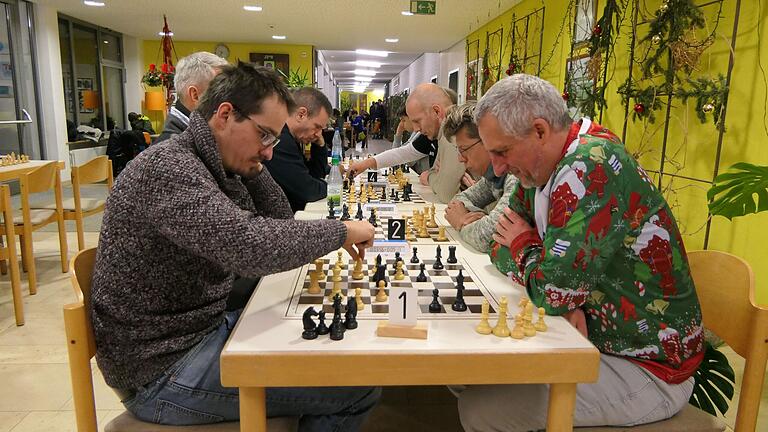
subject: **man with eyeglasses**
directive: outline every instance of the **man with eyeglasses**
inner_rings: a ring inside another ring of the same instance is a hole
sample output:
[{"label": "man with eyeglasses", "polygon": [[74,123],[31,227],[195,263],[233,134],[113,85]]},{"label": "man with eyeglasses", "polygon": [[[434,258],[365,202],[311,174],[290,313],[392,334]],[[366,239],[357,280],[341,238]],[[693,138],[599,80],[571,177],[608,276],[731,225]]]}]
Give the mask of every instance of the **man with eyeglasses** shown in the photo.
[{"label": "man with eyeglasses", "polygon": [[293,91],[292,95],[297,107],[290,114],[280,134],[281,144],[275,148],[274,154],[272,159],[264,163],[277,183],[282,189],[287,197],[293,212],[304,210],[307,203],[317,201],[327,196],[327,183],[323,179],[312,176],[304,161],[304,145],[322,139],[322,132],[329,119],[333,109],[327,97],[319,90],[309,87],[306,87]]},{"label": "man with eyeglasses", "polygon": [[475,103],[469,103],[458,106],[454,106],[449,109],[442,128],[446,140],[454,140],[459,154],[458,159],[465,164],[467,172],[463,181],[471,186],[458,194],[448,204],[445,214],[448,221],[455,229],[459,230],[463,240],[480,252],[489,252],[497,222],[508,205],[510,196],[518,180],[513,175],[502,173],[496,176],[488,154],[483,147],[474,118]]},{"label": "man with eyeglasses", "polygon": [[[234,274],[256,277],[293,269],[343,247],[354,258],[362,256],[373,240],[374,229],[367,221],[295,220],[284,193],[263,165],[271,156],[294,101],[279,76],[270,69],[241,64],[224,68],[212,81],[185,131],[141,153],[118,177],[107,201],[94,271],[89,311],[96,343],[96,359],[107,384],[115,390],[127,410],[143,421],[171,425],[190,425],[238,420],[239,416],[238,389],[222,387],[220,380],[220,354],[242,311],[224,311]],[[357,431],[380,396],[380,389],[367,387],[335,387],[327,388],[269,388],[266,394],[267,416],[300,416],[300,431]]]}]

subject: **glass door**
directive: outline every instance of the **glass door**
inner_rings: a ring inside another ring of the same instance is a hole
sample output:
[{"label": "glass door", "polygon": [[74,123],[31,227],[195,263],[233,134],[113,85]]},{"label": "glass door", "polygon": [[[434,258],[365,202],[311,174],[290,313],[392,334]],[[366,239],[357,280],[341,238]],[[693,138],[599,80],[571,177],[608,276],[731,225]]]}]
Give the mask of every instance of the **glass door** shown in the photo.
[{"label": "glass door", "polygon": [[37,108],[37,76],[34,61],[34,23],[31,4],[25,1],[3,0],[0,3],[0,154],[16,153],[29,155],[33,159],[41,159],[45,157],[41,152],[40,127]]}]

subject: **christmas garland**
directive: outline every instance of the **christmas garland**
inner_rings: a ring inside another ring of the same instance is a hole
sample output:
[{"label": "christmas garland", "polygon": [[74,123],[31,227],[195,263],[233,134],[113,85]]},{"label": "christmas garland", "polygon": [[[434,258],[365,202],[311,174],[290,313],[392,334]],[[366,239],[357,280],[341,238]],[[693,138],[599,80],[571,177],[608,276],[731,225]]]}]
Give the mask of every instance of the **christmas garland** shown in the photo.
[{"label": "christmas garland", "polygon": [[664,0],[656,13],[656,17],[650,22],[648,34],[642,39],[641,43],[651,43],[653,47],[647,58],[643,61],[643,77],[648,78],[653,75],[663,73],[670,83],[674,78],[675,72],[675,67],[665,68],[662,63],[673,43],[683,40],[692,29],[703,28],[705,24],[704,15],[700,8],[694,4],[692,0]]},{"label": "christmas garland", "polygon": [[677,92],[676,96],[686,103],[689,98],[696,98],[696,111],[698,119],[702,124],[706,122],[706,114],[712,113],[712,117],[713,123],[718,130],[725,131],[724,121],[722,121],[722,115],[725,111],[727,103],[728,89],[725,78],[721,73],[717,79],[702,78],[694,79],[687,79],[687,83],[692,88],[689,90],[682,89]]}]

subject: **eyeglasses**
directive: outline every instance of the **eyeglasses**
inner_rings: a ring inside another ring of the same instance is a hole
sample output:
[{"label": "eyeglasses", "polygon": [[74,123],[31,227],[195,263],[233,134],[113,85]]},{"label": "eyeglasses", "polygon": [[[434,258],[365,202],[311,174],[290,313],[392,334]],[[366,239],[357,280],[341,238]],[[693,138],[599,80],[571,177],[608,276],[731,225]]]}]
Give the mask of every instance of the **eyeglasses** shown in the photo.
[{"label": "eyeglasses", "polygon": [[269,149],[269,148],[273,148],[279,144],[280,138],[262,126],[257,123],[252,119],[248,116],[244,115],[242,111],[236,106],[230,102],[233,108],[233,110],[248,120],[254,125],[256,129],[261,135],[260,139],[262,147]]},{"label": "eyeglasses", "polygon": [[457,149],[460,155],[465,156],[466,152],[467,152],[473,147],[479,143],[482,142],[482,139],[478,139],[478,140],[468,147],[464,149],[463,149],[458,146],[457,145]]}]

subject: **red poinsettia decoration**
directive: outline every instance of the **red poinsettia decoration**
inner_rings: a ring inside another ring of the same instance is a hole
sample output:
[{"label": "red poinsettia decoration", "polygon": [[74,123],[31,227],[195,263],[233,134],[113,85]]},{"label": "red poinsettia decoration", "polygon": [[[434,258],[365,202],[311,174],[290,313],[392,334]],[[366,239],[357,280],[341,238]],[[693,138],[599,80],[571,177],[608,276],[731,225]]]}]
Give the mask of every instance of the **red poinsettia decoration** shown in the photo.
[{"label": "red poinsettia decoration", "polygon": [[163,63],[158,71],[156,64],[150,64],[148,70],[142,77],[142,83],[146,84],[149,87],[173,87],[175,72],[175,66]]}]

